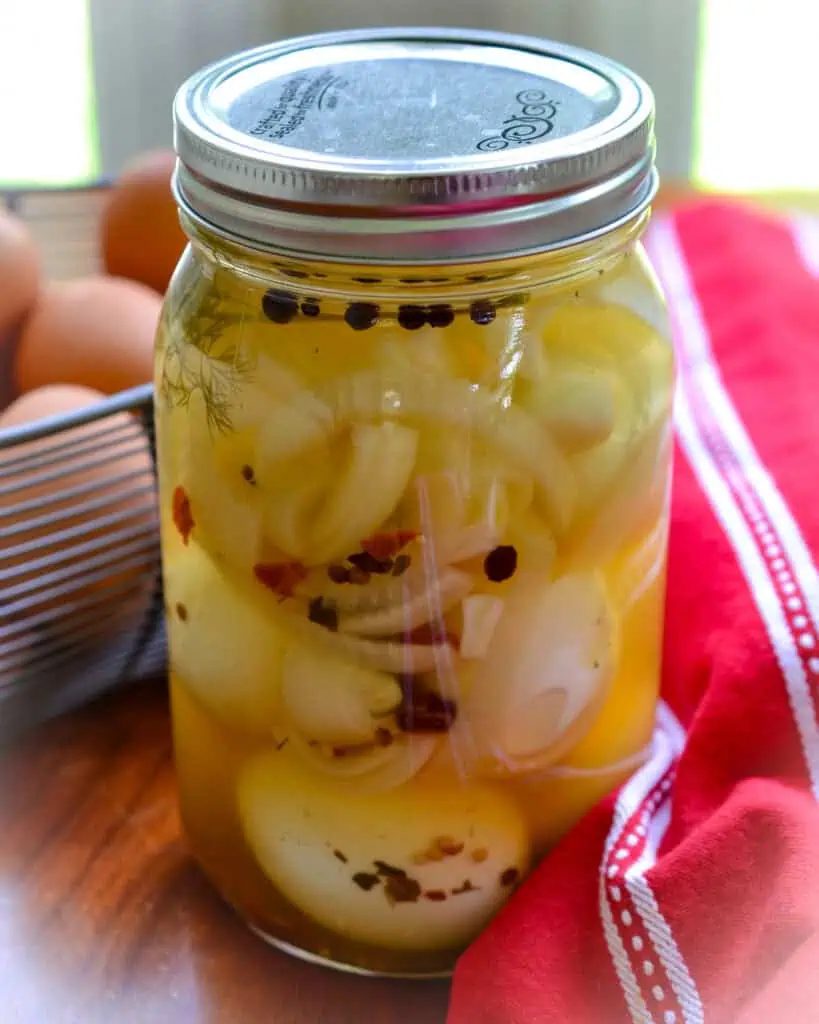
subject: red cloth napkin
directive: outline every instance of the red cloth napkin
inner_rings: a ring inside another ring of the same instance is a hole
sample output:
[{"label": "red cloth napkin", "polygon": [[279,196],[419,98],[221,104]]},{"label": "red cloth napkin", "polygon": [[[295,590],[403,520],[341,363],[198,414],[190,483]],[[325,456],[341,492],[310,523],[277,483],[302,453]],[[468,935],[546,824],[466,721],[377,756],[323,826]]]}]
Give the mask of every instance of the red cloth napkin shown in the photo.
[{"label": "red cloth napkin", "polygon": [[663,693],[651,759],[619,792],[589,813],[530,879],[457,965],[447,1024],[649,1024],[817,1024],[819,1018],[819,572],[819,222],[776,219],[737,204],[708,199],[653,223],[647,245],[671,304],[680,372]]}]

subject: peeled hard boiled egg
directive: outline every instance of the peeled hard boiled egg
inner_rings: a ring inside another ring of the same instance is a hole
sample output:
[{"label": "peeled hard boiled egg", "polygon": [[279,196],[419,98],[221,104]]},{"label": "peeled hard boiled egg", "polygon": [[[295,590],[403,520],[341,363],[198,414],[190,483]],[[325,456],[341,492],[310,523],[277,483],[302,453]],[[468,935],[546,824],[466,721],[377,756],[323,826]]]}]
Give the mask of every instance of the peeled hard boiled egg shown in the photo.
[{"label": "peeled hard boiled egg", "polygon": [[143,285],[123,279],[93,276],[82,279],[50,283],[44,290],[20,335],[14,366],[15,383],[20,392],[51,384],[75,384],[94,388],[109,394],[147,383],[152,380],[154,339],[161,308],[161,297]]},{"label": "peeled hard boiled egg", "polygon": [[393,949],[426,950],[453,948],[470,940],[505,902],[513,885],[527,872],[530,862],[529,841],[521,812],[513,801],[490,784],[467,787],[418,786],[383,794],[363,795],[333,792],[323,781],[295,768],[286,754],[274,751],[257,756],[247,766],[239,782],[239,805],[246,838],[262,869],[288,900],[319,923],[353,940]]},{"label": "peeled hard boiled egg", "polygon": [[284,649],[284,639],[269,614],[265,592],[259,588],[263,598],[258,604],[227,580],[214,563],[192,539],[186,546],[169,538],[166,546],[165,589],[172,666],[192,693],[209,709],[232,726],[251,733],[271,736],[279,701],[281,666]]},{"label": "peeled hard boiled egg", "polygon": [[0,339],[15,326],[34,304],[39,286],[39,260],[34,244],[22,222],[12,215],[0,212]]}]

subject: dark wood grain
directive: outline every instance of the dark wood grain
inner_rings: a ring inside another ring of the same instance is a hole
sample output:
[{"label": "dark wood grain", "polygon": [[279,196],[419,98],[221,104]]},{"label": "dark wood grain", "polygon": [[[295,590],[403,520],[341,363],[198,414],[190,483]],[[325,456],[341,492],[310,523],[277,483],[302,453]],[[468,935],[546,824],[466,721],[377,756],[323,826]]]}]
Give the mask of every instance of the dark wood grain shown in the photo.
[{"label": "dark wood grain", "polygon": [[293,960],[261,943],[218,899],[191,860],[180,832],[164,686],[157,684],[108,698],[93,707],[38,730],[0,756],[0,1021],[18,1024],[237,1024],[259,1020],[273,1024],[433,1024],[444,1021],[448,989],[445,983],[380,981],[344,975]]}]

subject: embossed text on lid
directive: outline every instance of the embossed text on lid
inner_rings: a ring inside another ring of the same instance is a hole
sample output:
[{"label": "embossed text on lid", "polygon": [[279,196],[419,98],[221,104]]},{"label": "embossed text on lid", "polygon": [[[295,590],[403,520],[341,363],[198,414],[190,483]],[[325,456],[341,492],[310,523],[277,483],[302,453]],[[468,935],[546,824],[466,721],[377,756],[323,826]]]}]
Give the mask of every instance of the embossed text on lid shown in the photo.
[{"label": "embossed text on lid", "polygon": [[[606,180],[614,183],[608,221],[627,213],[622,204],[639,205],[653,188],[653,98],[643,82],[618,65],[592,54],[540,40],[457,29],[399,29],[338,33],[285,41],[225,60],[194,76],[179,92],[175,107],[175,136],[180,165],[176,188],[181,200],[201,216],[238,235],[248,232],[237,223],[239,196],[253,204],[256,221],[273,221],[272,205],[288,204],[288,216],[301,207],[308,216],[321,206],[345,207],[351,217],[380,215],[393,218],[403,213],[454,215],[530,198],[535,201],[597,188]],[[586,219],[579,218],[578,227],[587,231]]]}]

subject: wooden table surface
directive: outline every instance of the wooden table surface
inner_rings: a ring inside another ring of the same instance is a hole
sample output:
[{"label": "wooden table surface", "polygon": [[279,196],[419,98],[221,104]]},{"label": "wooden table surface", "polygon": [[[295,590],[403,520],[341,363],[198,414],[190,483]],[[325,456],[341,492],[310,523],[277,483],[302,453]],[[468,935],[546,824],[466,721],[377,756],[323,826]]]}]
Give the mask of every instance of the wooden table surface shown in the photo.
[{"label": "wooden table surface", "polygon": [[302,963],[271,949],[255,936],[220,902],[189,857],[178,820],[165,688],[158,683],[112,696],[90,708],[46,726],[0,754],[0,1020],[5,1024],[240,1024],[257,1021],[273,1024],[437,1024],[445,1019],[448,986],[441,982],[403,982],[362,979]]}]

